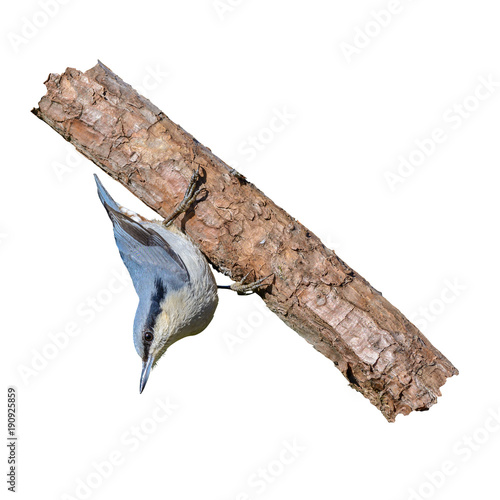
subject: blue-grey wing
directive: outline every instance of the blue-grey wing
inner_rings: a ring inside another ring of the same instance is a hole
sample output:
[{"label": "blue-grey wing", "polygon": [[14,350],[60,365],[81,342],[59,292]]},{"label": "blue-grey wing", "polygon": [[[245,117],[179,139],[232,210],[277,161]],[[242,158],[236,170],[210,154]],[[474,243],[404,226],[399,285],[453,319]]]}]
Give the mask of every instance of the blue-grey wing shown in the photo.
[{"label": "blue-grey wing", "polygon": [[190,275],[182,259],[162,237],[151,227],[146,227],[120,212],[118,206],[103,187],[101,183],[96,179],[100,198],[113,224],[115,239],[122,259],[128,270],[137,291],[148,289],[151,285],[151,281],[159,277],[169,289],[178,289],[190,281]]},{"label": "blue-grey wing", "polygon": [[108,213],[113,223],[115,238],[121,256],[136,286],[140,284],[141,280],[151,280],[153,275],[163,278],[170,289],[178,289],[190,281],[189,273],[182,259],[162,237],[153,229],[134,221],[122,213],[109,208]]}]

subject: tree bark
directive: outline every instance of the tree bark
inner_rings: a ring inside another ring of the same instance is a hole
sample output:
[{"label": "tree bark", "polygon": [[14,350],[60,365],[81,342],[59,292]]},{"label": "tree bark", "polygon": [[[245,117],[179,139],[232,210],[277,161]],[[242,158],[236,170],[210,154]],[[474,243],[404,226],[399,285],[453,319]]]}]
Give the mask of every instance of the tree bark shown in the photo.
[{"label": "tree bark", "polygon": [[203,185],[207,190],[190,212],[176,221],[200,248],[216,269],[236,280],[253,271],[248,279],[256,279],[274,273],[269,286],[259,293],[269,308],[318,350],[334,362],[353,388],[365,396],[392,422],[398,414],[426,410],[436,402],[446,378],[459,372],[399,310],[393,306],[363,278],[339,258],[334,251],[327,249],[315,235],[274,203],[252,184],[221,160],[100,62],[85,73],[69,68],[61,75],[51,74],[46,82],[47,92],[33,112],[71,143],[83,154],[163,217],[168,216],[181,200],[193,171],[201,166],[204,172]]}]

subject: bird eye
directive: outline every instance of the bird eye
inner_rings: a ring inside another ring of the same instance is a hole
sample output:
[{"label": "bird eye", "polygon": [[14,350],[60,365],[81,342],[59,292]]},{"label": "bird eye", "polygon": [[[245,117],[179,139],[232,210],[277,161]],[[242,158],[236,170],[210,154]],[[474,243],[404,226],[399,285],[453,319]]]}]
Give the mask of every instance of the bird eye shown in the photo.
[{"label": "bird eye", "polygon": [[152,342],[154,337],[152,333],[148,331],[144,333],[143,337],[144,341],[148,342]]}]

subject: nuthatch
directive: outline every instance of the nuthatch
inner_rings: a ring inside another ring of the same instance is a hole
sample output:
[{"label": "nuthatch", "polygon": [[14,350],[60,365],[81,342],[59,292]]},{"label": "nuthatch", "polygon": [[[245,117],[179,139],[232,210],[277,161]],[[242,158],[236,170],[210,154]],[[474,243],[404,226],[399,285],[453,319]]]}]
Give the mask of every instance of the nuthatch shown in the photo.
[{"label": "nuthatch", "polygon": [[99,197],[113,224],[115,239],[122,259],[132,279],[139,301],[134,321],[133,332],[135,349],[143,361],[139,392],[143,391],[152,368],[163,355],[169,346],[184,337],[198,334],[205,329],[212,320],[218,301],[217,288],[229,288],[241,294],[256,290],[268,276],[249,284],[243,284],[246,278],[229,286],[217,286],[215,279],[206,259],[201,252],[187,236],[170,224],[174,218],[188,209],[202,189],[195,190],[199,177],[199,171],[195,171],[183,200],[173,215],[164,221],[149,221],[132,213],[117,204],[112,198],[95,175]]}]

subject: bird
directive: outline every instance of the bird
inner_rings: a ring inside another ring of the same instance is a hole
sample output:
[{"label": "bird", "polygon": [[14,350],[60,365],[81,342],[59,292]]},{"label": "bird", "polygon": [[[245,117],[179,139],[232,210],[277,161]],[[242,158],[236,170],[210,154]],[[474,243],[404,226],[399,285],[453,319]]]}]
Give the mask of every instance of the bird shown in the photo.
[{"label": "bird", "polygon": [[130,275],[139,300],[133,324],[133,336],[135,349],[142,361],[142,366],[139,389],[142,394],[153,368],[171,345],[184,337],[195,335],[203,331],[211,322],[218,304],[218,288],[232,290],[242,295],[256,291],[269,276],[245,284],[248,274],[242,280],[229,285],[217,285],[214,275],[204,255],[188,236],[171,224],[175,218],[189,209],[204,188],[196,189],[200,174],[200,169],[193,172],[183,200],[171,216],[162,221],[148,220],[117,204],[102,184],[98,176],[94,174],[99,198],[112,222],[115,240],[121,257]]}]

